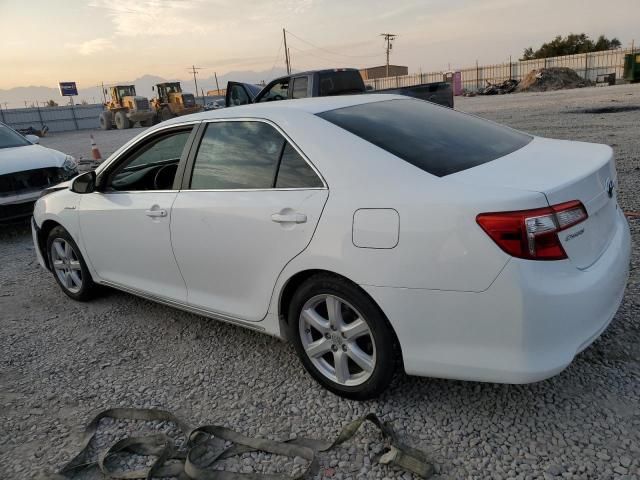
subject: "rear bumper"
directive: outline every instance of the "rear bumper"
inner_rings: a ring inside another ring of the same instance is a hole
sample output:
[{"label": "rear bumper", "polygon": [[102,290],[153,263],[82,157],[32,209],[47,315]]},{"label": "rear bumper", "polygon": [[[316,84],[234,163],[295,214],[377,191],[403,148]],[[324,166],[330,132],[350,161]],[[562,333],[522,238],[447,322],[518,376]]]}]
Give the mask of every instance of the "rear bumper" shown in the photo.
[{"label": "rear bumper", "polygon": [[620,211],[615,235],[599,260],[586,270],[578,270],[569,261],[541,262],[511,259],[487,291],[476,293],[362,286],[378,303],[393,325],[402,348],[405,370],[415,375],[504,383],[530,383],[553,376],[568,366],[576,354],[588,347],[606,329],[621,303],[627,281],[631,246],[628,224]]}]

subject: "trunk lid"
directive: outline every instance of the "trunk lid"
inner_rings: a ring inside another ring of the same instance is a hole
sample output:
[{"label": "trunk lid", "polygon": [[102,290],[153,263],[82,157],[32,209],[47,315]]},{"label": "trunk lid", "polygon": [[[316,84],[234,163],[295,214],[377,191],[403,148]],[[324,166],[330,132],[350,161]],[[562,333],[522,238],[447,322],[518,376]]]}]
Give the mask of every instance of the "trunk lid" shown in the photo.
[{"label": "trunk lid", "polygon": [[550,205],[576,200],[581,201],[587,210],[588,216],[587,220],[559,233],[560,240],[571,262],[579,269],[586,269],[596,261],[604,251],[615,232],[615,221],[619,214],[616,196],[617,179],[612,149],[605,145],[547,139],[537,137],[526,146],[508,155],[479,166],[447,176],[446,180],[471,184],[540,192],[545,195]]}]

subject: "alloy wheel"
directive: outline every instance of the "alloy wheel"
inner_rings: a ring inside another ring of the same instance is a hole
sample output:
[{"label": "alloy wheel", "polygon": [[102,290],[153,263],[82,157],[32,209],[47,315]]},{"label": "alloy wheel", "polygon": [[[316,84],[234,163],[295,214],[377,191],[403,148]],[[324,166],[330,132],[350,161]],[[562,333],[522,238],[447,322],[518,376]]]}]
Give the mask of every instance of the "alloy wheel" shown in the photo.
[{"label": "alloy wheel", "polygon": [[344,386],[355,386],[367,382],[376,367],[376,350],[372,332],[365,318],[349,303],[335,295],[323,294],[314,296],[305,303],[299,316],[299,332],[303,349],[310,360],[320,373],[330,380]]},{"label": "alloy wheel", "polygon": [[56,238],[51,244],[51,253],[52,265],[56,275],[62,285],[71,293],[78,293],[82,288],[82,273],[81,264],[78,255],[70,243],[64,239],[60,238]]}]

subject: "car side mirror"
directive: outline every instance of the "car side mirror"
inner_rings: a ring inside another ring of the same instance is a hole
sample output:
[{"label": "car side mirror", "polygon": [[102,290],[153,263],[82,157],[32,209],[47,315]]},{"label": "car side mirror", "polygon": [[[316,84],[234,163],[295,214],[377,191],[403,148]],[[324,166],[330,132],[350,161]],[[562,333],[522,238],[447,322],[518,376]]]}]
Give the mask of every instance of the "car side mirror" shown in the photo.
[{"label": "car side mirror", "polygon": [[71,185],[71,190],[76,193],[83,194],[87,193],[91,193],[95,191],[96,175],[94,171],[90,171],[80,175],[74,179]]},{"label": "car side mirror", "polygon": [[40,137],[39,139],[39,137],[35,135],[28,134],[24,136],[30,143],[35,144],[39,144]]}]

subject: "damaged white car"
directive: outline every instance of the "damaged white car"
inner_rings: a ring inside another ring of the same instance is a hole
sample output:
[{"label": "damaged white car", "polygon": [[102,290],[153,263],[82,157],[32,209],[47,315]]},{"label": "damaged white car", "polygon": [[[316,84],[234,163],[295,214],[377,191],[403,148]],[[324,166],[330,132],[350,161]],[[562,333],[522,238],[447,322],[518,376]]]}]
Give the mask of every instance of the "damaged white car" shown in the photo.
[{"label": "damaged white car", "polygon": [[43,190],[72,178],[78,174],[77,164],[74,158],[61,152],[38,145],[39,139],[36,135],[23,136],[5,124],[0,122],[0,221],[6,221],[28,216],[32,214],[34,204]]}]

